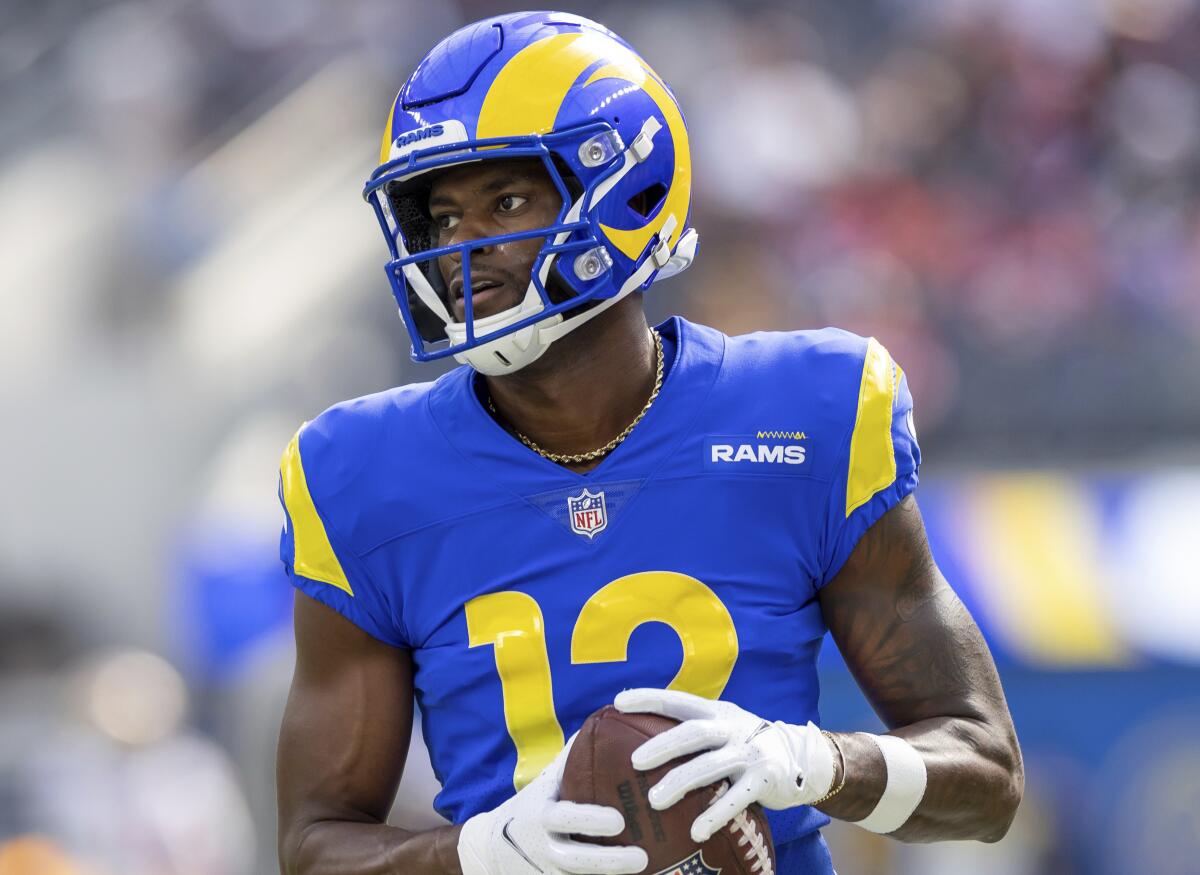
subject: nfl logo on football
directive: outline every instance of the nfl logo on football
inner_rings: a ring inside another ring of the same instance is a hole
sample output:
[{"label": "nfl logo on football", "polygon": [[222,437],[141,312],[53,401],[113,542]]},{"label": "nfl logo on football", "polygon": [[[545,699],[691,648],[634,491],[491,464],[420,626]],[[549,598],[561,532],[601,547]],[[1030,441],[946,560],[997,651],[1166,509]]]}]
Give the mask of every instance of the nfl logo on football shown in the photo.
[{"label": "nfl logo on football", "polygon": [[607,516],[604,492],[591,493],[586,487],[581,494],[567,499],[571,527],[574,532],[592,539],[607,527]]},{"label": "nfl logo on football", "polygon": [[704,859],[701,851],[697,851],[686,859],[656,874],[657,875],[719,875],[720,870],[709,866]]}]

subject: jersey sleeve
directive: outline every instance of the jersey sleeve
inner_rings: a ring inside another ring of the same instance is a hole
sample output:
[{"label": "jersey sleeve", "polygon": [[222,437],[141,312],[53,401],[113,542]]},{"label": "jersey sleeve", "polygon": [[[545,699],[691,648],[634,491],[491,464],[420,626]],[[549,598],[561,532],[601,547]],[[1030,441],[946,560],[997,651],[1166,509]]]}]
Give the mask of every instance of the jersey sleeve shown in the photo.
[{"label": "jersey sleeve", "polygon": [[862,536],[881,516],[916,489],[920,455],[913,422],[913,405],[905,374],[878,340],[871,338],[866,342],[853,424],[841,448],[831,483],[824,543],[822,586],[831,581],[841,569]]},{"label": "jersey sleeve", "polygon": [[306,429],[302,426],[285,448],[280,465],[279,494],[284,511],[284,523],[280,543],[280,556],[292,584],[305,594],[333,609],[372,636],[392,646],[406,647],[385,594],[376,587],[358,559],[344,544],[330,518],[316,502],[310,485],[320,479],[313,460],[302,453]]}]

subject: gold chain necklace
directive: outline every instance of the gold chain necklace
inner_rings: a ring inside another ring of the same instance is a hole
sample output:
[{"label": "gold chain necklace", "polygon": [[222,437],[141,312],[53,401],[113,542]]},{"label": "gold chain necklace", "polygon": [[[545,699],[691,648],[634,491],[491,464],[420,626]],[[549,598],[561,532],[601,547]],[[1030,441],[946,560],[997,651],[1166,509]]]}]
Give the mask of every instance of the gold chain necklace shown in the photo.
[{"label": "gold chain necklace", "polygon": [[[661,336],[655,329],[651,328],[656,350],[656,378],[654,387],[645,405],[629,425],[607,444],[592,451],[576,454],[561,454],[547,451],[514,427],[512,432],[524,445],[546,459],[559,464],[577,464],[591,461],[604,457],[621,444],[642,420],[658,397],[662,386],[664,373],[664,354]],[[495,416],[500,416],[489,393],[488,402],[488,410]]]}]

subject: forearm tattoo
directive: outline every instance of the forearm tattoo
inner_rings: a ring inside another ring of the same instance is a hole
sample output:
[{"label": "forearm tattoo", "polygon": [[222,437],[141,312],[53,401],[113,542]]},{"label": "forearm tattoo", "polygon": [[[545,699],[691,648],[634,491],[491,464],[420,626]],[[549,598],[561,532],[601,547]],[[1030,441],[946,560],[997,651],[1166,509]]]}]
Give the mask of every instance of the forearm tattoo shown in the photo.
[{"label": "forearm tattoo", "polygon": [[[940,573],[929,550],[919,509],[911,495],[883,516],[864,536],[837,578],[821,591],[820,600],[827,624],[855,679],[882,720],[894,734],[907,739],[922,754],[929,775],[925,798],[909,821],[894,835],[910,842],[959,838],[996,839],[1006,831],[1020,797],[1023,775],[1019,746],[993,660],[974,620]],[[887,778],[881,754],[867,735],[838,735],[846,757],[845,789],[821,808],[832,816],[855,821],[868,815],[881,795]]]}]

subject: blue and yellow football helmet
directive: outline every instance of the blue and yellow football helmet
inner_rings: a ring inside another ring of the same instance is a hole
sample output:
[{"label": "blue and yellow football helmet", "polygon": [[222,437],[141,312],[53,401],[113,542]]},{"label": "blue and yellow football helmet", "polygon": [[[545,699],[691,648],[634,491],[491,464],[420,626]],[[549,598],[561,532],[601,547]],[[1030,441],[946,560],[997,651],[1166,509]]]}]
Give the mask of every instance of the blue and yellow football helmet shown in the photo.
[{"label": "blue and yellow football helmet", "polygon": [[[538,358],[552,343],[629,294],[688,267],[695,254],[699,237],[690,227],[691,169],[687,129],[674,93],[623,39],[594,21],[567,13],[533,12],[499,16],[468,25],[443,40],[419,64],[396,98],[384,132],[379,165],[363,190],[383,227],[392,257],[386,269],[419,362],[451,356],[487,375],[510,374]],[[564,201],[555,225],[439,247],[427,207],[429,173],[457,164],[515,158],[539,158]],[[469,261],[472,249],[544,237],[524,299],[516,306],[488,317],[473,318]],[[461,252],[465,305],[464,322],[454,320],[436,259]]]}]

